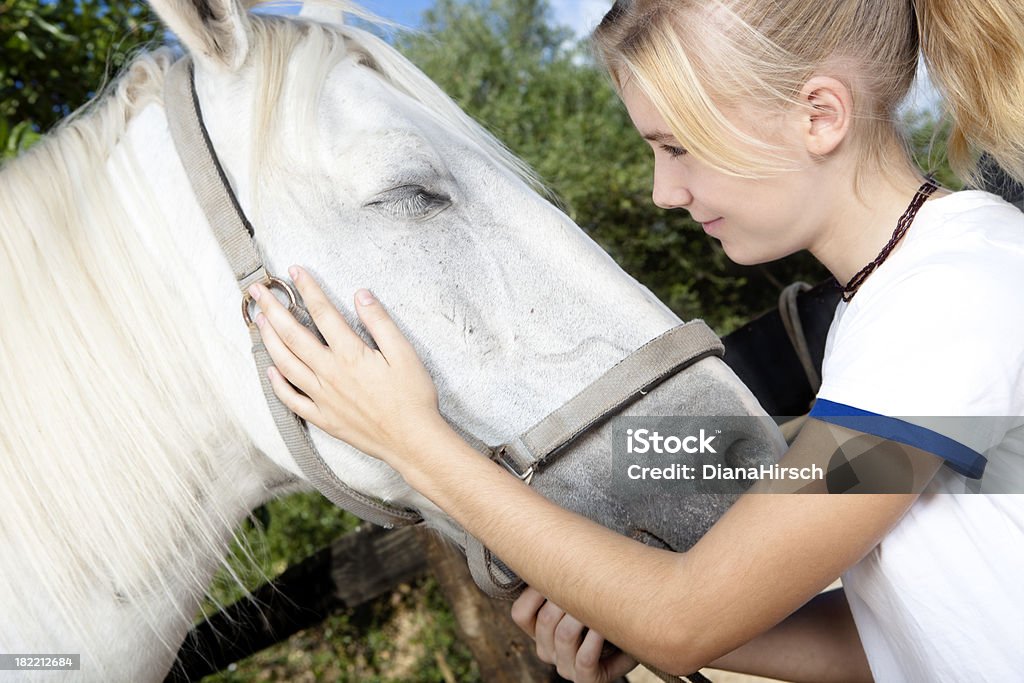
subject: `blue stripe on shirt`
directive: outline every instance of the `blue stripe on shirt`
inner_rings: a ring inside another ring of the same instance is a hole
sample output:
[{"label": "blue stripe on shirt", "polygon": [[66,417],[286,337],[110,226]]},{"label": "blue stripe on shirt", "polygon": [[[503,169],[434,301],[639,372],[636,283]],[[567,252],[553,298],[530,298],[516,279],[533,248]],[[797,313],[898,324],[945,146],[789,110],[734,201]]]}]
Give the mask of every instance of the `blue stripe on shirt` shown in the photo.
[{"label": "blue stripe on shirt", "polygon": [[955,440],[923,427],[895,418],[881,415],[824,399],[818,399],[809,414],[812,418],[915,447],[943,458],[948,466],[958,473],[973,479],[981,479],[987,460],[983,455]]}]

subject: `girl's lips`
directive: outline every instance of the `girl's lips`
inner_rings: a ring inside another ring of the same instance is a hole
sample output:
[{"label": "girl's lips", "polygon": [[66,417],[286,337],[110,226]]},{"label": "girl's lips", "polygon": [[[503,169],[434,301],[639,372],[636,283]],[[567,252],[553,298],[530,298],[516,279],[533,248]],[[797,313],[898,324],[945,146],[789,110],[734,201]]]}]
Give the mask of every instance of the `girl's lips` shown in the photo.
[{"label": "girl's lips", "polygon": [[720,217],[710,221],[701,223],[704,230],[709,233],[711,232],[720,225],[723,219]]}]

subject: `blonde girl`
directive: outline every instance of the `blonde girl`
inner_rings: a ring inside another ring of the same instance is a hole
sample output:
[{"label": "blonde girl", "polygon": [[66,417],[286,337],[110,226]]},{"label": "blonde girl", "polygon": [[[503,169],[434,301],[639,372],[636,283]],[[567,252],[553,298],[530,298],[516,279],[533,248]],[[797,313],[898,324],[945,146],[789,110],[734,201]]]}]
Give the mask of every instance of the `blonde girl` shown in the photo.
[{"label": "blonde girl", "polygon": [[[336,436],[384,460],[516,570],[532,586],[513,606],[513,616],[565,677],[581,681],[611,681],[634,664],[625,653],[601,658],[603,636],[642,660],[679,675],[709,665],[796,681],[877,681],[1020,680],[1024,660],[1024,496],[1024,450],[1024,215],[984,191],[949,192],[924,179],[912,163],[896,122],[922,56],[954,122],[948,145],[952,165],[969,184],[981,182],[975,160],[984,152],[1017,180],[1024,180],[1024,4],[1015,0],[619,0],[593,38],[636,128],[654,151],[654,203],[668,210],[686,209],[739,264],[762,263],[806,248],[834,274],[845,294],[831,326],[821,388],[811,418],[782,461],[827,463],[836,443],[879,445],[914,472],[906,493],[886,495],[744,495],[692,550],[677,554],[642,546],[551,504],[462,442],[440,416],[431,379],[380,303],[365,289],[356,294],[356,310],[381,350],[371,350],[350,330],[306,272],[293,268],[293,276],[331,346],[325,351],[271,296],[261,296],[263,336],[276,361],[271,377],[279,397],[298,414]],[[819,594],[842,575],[844,590]]]}]

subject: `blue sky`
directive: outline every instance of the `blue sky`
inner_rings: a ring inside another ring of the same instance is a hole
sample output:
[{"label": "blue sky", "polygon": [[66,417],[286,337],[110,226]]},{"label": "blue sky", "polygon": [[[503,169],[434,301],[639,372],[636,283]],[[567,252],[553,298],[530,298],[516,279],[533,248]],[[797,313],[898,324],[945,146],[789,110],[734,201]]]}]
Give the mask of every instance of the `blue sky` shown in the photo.
[{"label": "blue sky", "polygon": [[[558,24],[569,26],[580,36],[589,33],[613,4],[613,0],[550,0],[553,18]],[[362,0],[358,3],[379,15],[407,26],[416,26],[423,11],[433,4],[433,0]]]},{"label": "blue sky", "polygon": [[433,0],[362,0],[359,4],[379,16],[389,19],[406,26],[416,26],[424,10],[433,4]]}]

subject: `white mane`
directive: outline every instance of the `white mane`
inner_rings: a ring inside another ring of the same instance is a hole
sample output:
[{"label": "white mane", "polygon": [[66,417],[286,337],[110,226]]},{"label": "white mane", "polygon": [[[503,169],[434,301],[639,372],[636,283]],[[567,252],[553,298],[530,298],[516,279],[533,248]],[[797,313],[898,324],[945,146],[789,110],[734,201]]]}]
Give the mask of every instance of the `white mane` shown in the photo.
[{"label": "white mane", "polygon": [[[16,583],[26,566],[35,573],[32,583],[50,592],[45,603],[59,606],[55,617],[83,636],[90,631],[70,606],[91,604],[104,591],[127,603],[145,604],[143,596],[166,588],[192,564],[189,552],[219,557],[225,553],[223,512],[232,501],[214,500],[212,482],[229,473],[213,469],[245,466],[249,455],[242,431],[216,403],[201,371],[203,354],[190,323],[172,304],[177,295],[154,276],[157,268],[123,207],[114,200],[109,152],[133,114],[155,98],[170,55],[165,51],[139,57],[96,110],[71,122],[0,172],[0,270],[6,322],[0,342],[0,380],[5,388],[0,397],[0,536],[6,548],[0,556],[0,580]],[[159,216],[152,216],[155,228],[168,230]],[[167,232],[151,236],[160,246]],[[197,596],[206,587],[193,585]]]},{"label": "white mane", "polygon": [[[163,78],[174,57],[167,48],[139,55],[103,96],[21,157],[0,168],[0,282],[6,323],[0,337],[0,482],[0,595],[10,595],[20,582],[17,573],[30,566],[35,576],[27,583],[48,591],[46,603],[58,606],[56,614],[17,614],[17,620],[58,620],[82,638],[78,646],[88,652],[90,630],[73,608],[96,600],[98,592],[113,595],[126,604],[145,604],[144,595],[171,591],[172,578],[191,573],[197,556],[213,562],[225,556],[236,500],[227,500],[213,482],[240,479],[258,456],[240,426],[214,399],[213,388],[203,375],[206,359],[195,334],[203,332],[174,305],[189,283],[164,283],[158,278],[154,252],[173,258],[169,226],[154,208],[143,231],[116,197],[131,192],[152,208],[157,204],[146,187],[114,187],[113,178],[141,178],[140,169],[119,167],[131,155],[111,156],[133,117],[148,105],[161,102]],[[416,99],[498,165],[530,181],[534,177],[510,152],[468,117],[442,91],[385,42],[358,28],[254,14],[251,58],[257,81],[253,168],[272,173],[274,129],[282,119],[281,105],[303,107],[310,122],[327,72],[345,56],[356,53],[396,88]],[[192,605],[206,588],[203,577],[193,576],[189,588]],[[142,615],[152,625],[156,615]]]}]

